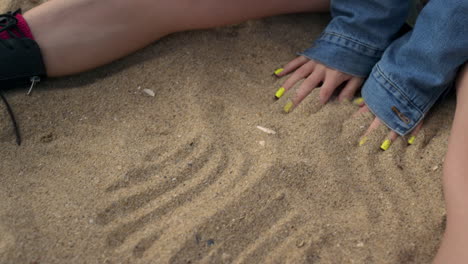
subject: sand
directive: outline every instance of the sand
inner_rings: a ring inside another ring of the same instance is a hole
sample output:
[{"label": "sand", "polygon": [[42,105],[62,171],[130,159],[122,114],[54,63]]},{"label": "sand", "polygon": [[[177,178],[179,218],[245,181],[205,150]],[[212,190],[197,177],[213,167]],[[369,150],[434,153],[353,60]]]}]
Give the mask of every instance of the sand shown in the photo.
[{"label": "sand", "polygon": [[[357,141],[372,119],[370,114],[353,117],[358,108],[350,103],[333,102],[325,106],[319,106],[316,92],[291,114],[283,114],[281,110],[286,98],[274,101],[273,94],[283,81],[270,76],[274,70],[294,57],[296,52],[306,48],[328,23],[328,15],[305,14],[274,17],[211,30],[174,34],[135,54],[105,67],[77,76],[48,80],[35,89],[31,97],[25,96],[26,88],[7,91],[7,95],[17,115],[24,138],[22,147],[15,146],[13,133],[4,106],[0,105],[0,263],[423,263],[429,263],[435,254],[445,226],[445,211],[441,184],[442,166],[454,109],[454,98],[446,100],[427,118],[425,126],[413,146],[408,146],[403,139],[398,139],[388,152],[379,151],[379,146],[388,131],[383,127],[374,133],[366,145],[358,147]],[[33,2],[1,0],[0,7],[4,10],[19,6],[30,8]],[[260,131],[258,125],[277,131],[274,135]],[[142,89],[153,89],[155,97],[148,96]]]}]

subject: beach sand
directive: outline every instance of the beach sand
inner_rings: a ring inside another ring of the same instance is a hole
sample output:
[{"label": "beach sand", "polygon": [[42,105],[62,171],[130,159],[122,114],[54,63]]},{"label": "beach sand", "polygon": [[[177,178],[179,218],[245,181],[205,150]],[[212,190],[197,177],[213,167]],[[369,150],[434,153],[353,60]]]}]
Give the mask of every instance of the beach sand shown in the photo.
[{"label": "beach sand", "polygon": [[[445,210],[441,185],[442,167],[455,105],[452,97],[446,100],[430,114],[415,144],[409,147],[400,137],[386,153],[378,149],[389,130],[381,126],[363,147],[358,147],[358,140],[373,119],[370,114],[353,117],[358,108],[350,103],[332,102],[324,106],[319,105],[316,92],[290,114],[281,113],[287,97],[276,102],[272,96],[285,79],[275,79],[271,72],[295,57],[295,53],[309,46],[327,24],[328,15],[303,14],[273,17],[216,29],[174,34],[129,57],[93,71],[76,76],[49,80],[40,84],[30,97],[25,96],[26,88],[7,91],[7,96],[16,113],[23,137],[23,144],[18,148],[4,105],[0,104],[0,263],[306,263],[429,263],[435,254],[445,227]],[[20,6],[30,9],[34,2],[0,0],[0,9],[5,10]],[[274,130],[274,135],[262,132],[257,125]],[[144,94],[143,89],[153,89],[155,97]]]}]

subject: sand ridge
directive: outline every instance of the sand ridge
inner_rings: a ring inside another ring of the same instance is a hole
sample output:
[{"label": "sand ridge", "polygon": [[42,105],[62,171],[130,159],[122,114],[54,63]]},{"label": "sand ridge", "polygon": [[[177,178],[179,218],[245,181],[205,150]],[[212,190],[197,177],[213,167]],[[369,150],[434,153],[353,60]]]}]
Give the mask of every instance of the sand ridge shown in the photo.
[{"label": "sand ridge", "polygon": [[[280,110],[290,94],[277,102],[272,98],[282,81],[271,76],[272,71],[290,60],[297,51],[307,47],[326,25],[329,16],[308,14],[274,17],[206,31],[188,32],[172,35],[129,57],[91,72],[45,82],[28,98],[20,88],[7,93],[17,114],[24,136],[24,146],[16,147],[6,114],[0,115],[1,174],[0,179],[0,263],[428,263],[434,255],[443,231],[445,212],[441,188],[442,161],[445,153],[454,107],[453,99],[447,100],[430,115],[415,145],[409,146],[400,138],[387,153],[377,149],[387,132],[382,126],[364,147],[357,147],[357,140],[372,119],[369,114],[353,118],[356,105],[334,102],[322,107],[317,100],[317,91],[288,116]],[[263,132],[255,127],[262,126],[276,131],[273,136]],[[155,98],[142,93],[142,89],[153,89]],[[7,1],[0,1],[2,8],[14,6]]]}]

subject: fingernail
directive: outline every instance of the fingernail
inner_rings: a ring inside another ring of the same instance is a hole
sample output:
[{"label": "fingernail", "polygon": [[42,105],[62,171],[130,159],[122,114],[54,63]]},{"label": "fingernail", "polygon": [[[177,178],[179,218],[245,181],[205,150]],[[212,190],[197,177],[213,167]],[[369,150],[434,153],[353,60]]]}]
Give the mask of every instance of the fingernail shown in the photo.
[{"label": "fingernail", "polygon": [[353,104],[358,105],[362,105],[360,104],[364,103],[364,99],[362,97],[355,99],[353,102]]},{"label": "fingernail", "polygon": [[363,146],[366,142],[367,141],[367,137],[364,137],[360,140],[359,145],[359,146]]},{"label": "fingernail", "polygon": [[411,136],[408,141],[409,146],[410,145],[413,145],[415,141],[416,137],[417,136]]},{"label": "fingernail", "polygon": [[284,111],[287,113],[288,113],[292,110],[293,106],[294,106],[292,101],[289,101],[289,103],[288,101],[284,107]]},{"label": "fingernail", "polygon": [[280,99],[284,94],[285,93],[285,89],[286,88],[282,87],[280,88],[279,88],[275,95],[276,99]]},{"label": "fingernail", "polygon": [[382,144],[380,148],[385,151],[387,151],[390,147],[392,143],[392,141],[388,139],[386,140],[382,143]]},{"label": "fingernail", "polygon": [[283,68],[280,68],[274,71],[274,75],[278,75],[282,73],[284,70]]}]

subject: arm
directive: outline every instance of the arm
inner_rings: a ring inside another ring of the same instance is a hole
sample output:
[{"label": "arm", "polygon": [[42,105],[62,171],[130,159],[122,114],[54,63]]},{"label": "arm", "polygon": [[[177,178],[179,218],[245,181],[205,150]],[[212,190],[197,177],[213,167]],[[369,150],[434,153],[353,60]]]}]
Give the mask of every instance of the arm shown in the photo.
[{"label": "arm", "polygon": [[435,260],[434,263],[448,263],[455,264],[468,262],[468,253],[466,249],[468,245],[468,179],[466,173],[468,169],[468,138],[466,132],[468,128],[468,67],[465,68],[460,75],[460,79],[457,88],[457,103],[455,116],[448,145],[448,151],[445,160],[443,178],[444,191],[447,213],[447,225],[442,243]]},{"label": "arm", "polygon": [[400,135],[404,135],[411,131],[423,118],[427,112],[441,96],[452,84],[458,70],[468,59],[468,2],[460,0],[431,0],[423,10],[420,15],[413,30],[392,43],[388,48],[380,61],[376,64],[363,88],[362,93],[365,100],[371,111],[389,127]]}]

